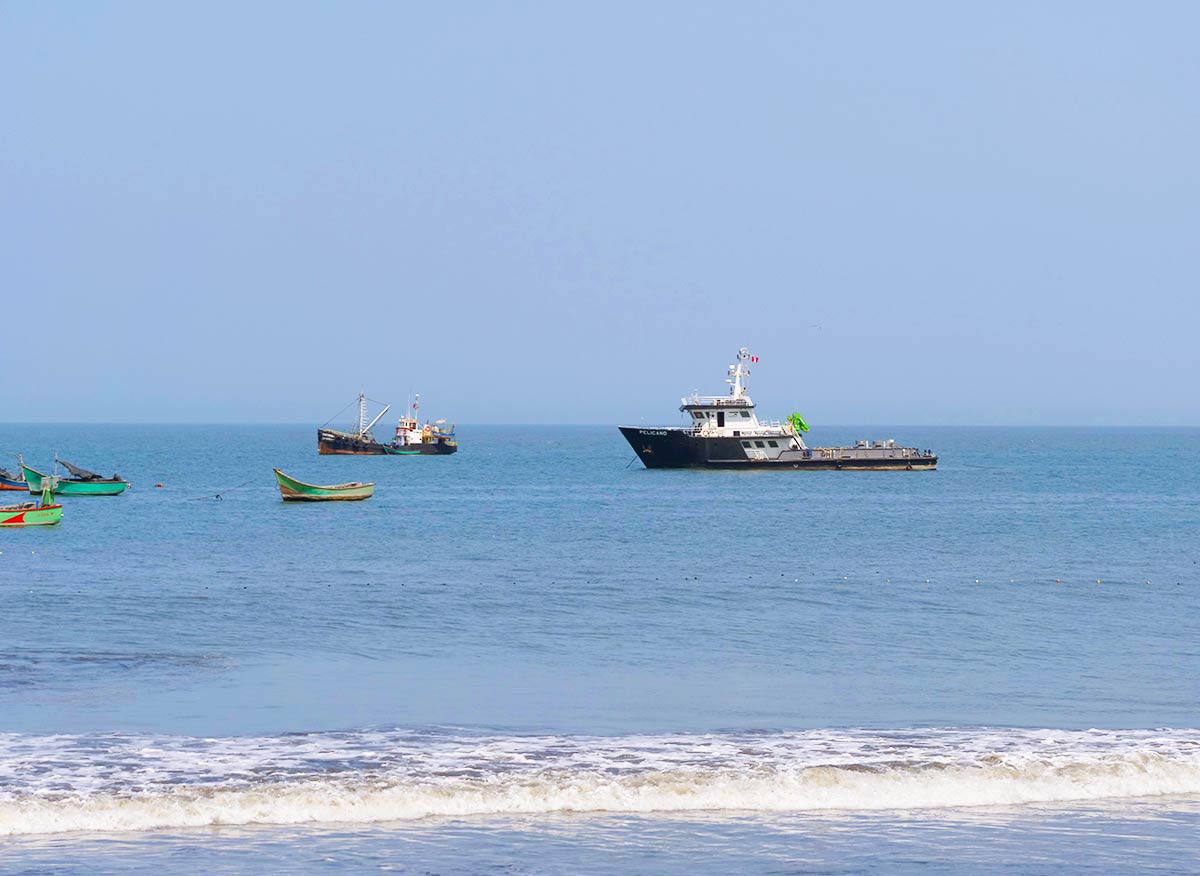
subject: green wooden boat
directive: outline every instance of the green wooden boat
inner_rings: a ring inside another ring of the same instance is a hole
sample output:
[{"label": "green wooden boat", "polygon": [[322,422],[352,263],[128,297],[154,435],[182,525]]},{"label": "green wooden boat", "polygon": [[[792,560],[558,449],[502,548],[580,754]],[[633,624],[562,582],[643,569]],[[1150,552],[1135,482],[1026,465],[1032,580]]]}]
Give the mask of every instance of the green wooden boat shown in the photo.
[{"label": "green wooden boat", "polygon": [[299,481],[290,477],[278,469],[274,470],[283,501],[361,501],[373,496],[374,483],[353,482],[333,485],[314,485]]},{"label": "green wooden boat", "polygon": [[[57,459],[56,466],[61,462],[74,476],[70,478],[55,478],[53,490],[56,495],[73,496],[107,496],[118,495],[126,490],[130,485],[116,474],[111,478],[105,478],[97,474]],[[47,476],[29,467],[21,461],[21,467],[30,493],[38,493],[42,491],[42,482]]]},{"label": "green wooden boat", "polygon": [[55,478],[44,478],[40,502],[31,502],[0,507],[0,527],[21,527],[39,525],[55,525],[61,521],[63,509],[61,504],[53,504],[52,497]]}]

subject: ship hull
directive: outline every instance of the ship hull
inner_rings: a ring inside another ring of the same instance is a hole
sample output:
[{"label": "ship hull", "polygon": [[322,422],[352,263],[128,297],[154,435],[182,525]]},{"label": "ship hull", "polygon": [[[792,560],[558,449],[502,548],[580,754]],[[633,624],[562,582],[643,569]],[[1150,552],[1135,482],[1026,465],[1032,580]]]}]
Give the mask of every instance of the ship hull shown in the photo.
[{"label": "ship hull", "polygon": [[439,442],[424,442],[419,444],[384,445],[384,454],[389,455],[445,455],[455,453],[458,445]]},{"label": "ship hull", "polygon": [[698,468],[752,470],[768,469],[861,471],[903,471],[936,470],[937,456],[924,454],[912,448],[869,448],[847,447],[800,450],[778,449],[760,451],[772,456],[751,456],[745,446],[746,437],[702,437],[688,430],[669,428],[618,427],[646,468]]},{"label": "ship hull", "polygon": [[356,436],[330,430],[318,429],[318,450],[320,455],[447,455],[457,451],[457,445],[442,440],[403,445],[385,444],[360,439]]},{"label": "ship hull", "polygon": [[[129,486],[128,482],[105,478],[85,480],[58,478],[53,490],[53,495],[72,496],[114,496],[123,493]],[[32,494],[42,493],[42,480],[46,476],[24,465],[22,468],[25,479],[25,487]]]}]

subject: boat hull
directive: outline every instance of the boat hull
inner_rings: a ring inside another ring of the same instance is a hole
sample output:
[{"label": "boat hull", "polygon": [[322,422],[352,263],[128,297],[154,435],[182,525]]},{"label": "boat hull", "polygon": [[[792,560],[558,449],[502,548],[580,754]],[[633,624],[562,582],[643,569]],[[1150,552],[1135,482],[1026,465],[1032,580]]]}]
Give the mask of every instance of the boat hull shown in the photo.
[{"label": "boat hull", "polygon": [[[53,489],[54,495],[71,496],[112,496],[122,494],[129,485],[124,481],[109,479],[84,480],[59,478]],[[32,495],[42,492],[42,480],[45,476],[35,470],[22,466],[25,479],[25,487]]]},{"label": "boat hull", "polygon": [[313,501],[362,501],[373,496],[374,484],[358,482],[334,485],[314,485],[299,481],[276,469],[274,471],[283,501],[288,502]]},{"label": "boat hull", "polygon": [[938,457],[909,448],[860,448],[856,447],[812,448],[807,450],[763,449],[776,455],[759,457],[749,455],[743,442],[755,443],[755,439],[746,437],[702,437],[689,430],[669,428],[618,427],[646,468],[705,468],[751,470],[770,469],[864,471],[903,471],[936,470]]},{"label": "boat hull", "polygon": [[0,507],[0,527],[20,527],[40,525],[54,525],[60,523],[62,516],[62,505],[51,505],[39,506],[33,503],[25,505]]},{"label": "boat hull", "polygon": [[378,442],[362,440],[356,436],[334,430],[318,429],[318,450],[321,455],[447,455],[457,452],[457,444],[451,440],[440,439],[414,444],[383,444]]},{"label": "boat hull", "polygon": [[0,491],[28,491],[28,484],[23,480],[17,480],[0,476]]},{"label": "boat hull", "polygon": [[457,452],[457,444],[445,442],[435,440],[416,444],[383,445],[385,455],[397,455],[401,456],[416,455],[447,455]]}]

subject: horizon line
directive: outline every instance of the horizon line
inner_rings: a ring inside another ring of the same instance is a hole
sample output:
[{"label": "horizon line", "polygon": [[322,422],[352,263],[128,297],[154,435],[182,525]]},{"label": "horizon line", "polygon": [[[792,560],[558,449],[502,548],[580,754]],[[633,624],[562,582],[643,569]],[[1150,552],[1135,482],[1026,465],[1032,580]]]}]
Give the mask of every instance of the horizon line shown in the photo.
[{"label": "horizon line", "polygon": [[[1022,429],[1045,428],[1059,429],[1080,428],[1178,429],[1200,429],[1200,423],[946,423],[918,423],[848,422],[827,424],[819,428],[1015,428]],[[307,422],[294,421],[216,420],[146,420],[106,421],[15,420],[0,422],[0,427],[49,426],[276,426],[323,428]],[[678,428],[677,425],[657,423],[558,422],[482,421],[455,423],[455,427],[491,427],[495,426],[536,428],[553,427],[591,427],[616,428],[623,426],[633,426],[653,428]]]}]

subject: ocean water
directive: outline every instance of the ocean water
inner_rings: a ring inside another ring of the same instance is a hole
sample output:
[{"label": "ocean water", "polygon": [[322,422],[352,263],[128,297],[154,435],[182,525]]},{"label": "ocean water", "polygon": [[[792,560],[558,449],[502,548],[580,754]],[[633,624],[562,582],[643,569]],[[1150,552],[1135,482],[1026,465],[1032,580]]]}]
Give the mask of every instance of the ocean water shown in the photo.
[{"label": "ocean water", "polygon": [[[449,458],[318,458],[310,426],[0,426],[0,450],[22,451],[35,468],[61,456],[132,481],[121,498],[67,498],[61,527],[0,531],[0,873],[897,873],[1196,872],[1200,856],[1200,429],[821,429],[822,444],[888,436],[939,452],[941,470],[930,473],[644,471],[613,427],[460,427],[461,453]],[[344,505],[283,505],[271,467],[311,481],[375,480],[375,499]]]}]

